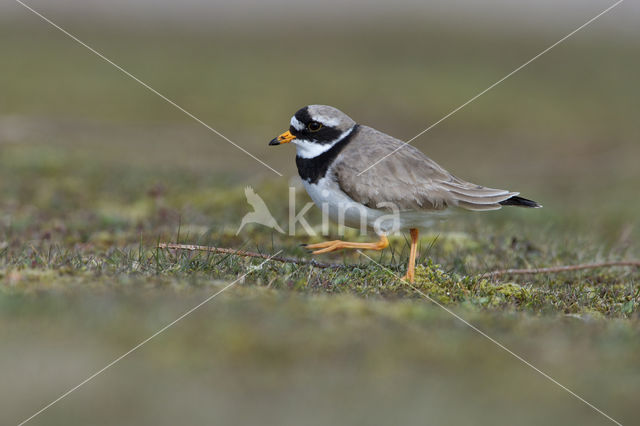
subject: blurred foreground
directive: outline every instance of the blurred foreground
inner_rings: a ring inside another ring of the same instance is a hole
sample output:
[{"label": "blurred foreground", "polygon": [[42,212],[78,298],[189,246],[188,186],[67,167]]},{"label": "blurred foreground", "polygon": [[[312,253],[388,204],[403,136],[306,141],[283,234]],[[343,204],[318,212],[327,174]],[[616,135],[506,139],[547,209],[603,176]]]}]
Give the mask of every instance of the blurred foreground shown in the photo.
[{"label": "blurred foreground", "polygon": [[[315,24],[305,28],[304,41],[291,35],[297,27],[244,29],[241,34],[221,28],[110,28],[60,16],[60,24],[284,174],[279,177],[38,19],[0,25],[0,50],[5,58],[0,101],[0,370],[0,424],[16,424],[259,262],[231,257],[156,251],[157,241],[194,242],[303,257],[306,238],[285,236],[254,226],[235,236],[241,218],[248,210],[242,187],[252,184],[278,218],[286,218],[286,187],[295,170],[293,149],[268,149],[267,142],[286,128],[294,110],[310,102],[335,105],[359,121],[403,139],[410,138],[568,32],[564,29],[536,35],[508,34],[439,23],[408,25],[382,20],[352,26],[338,23],[330,34]],[[496,282],[473,281],[470,277],[494,269],[638,258],[639,131],[638,42],[606,32],[574,37],[415,141],[415,145],[460,177],[495,187],[509,187],[542,202],[544,210],[514,210],[463,217],[444,223],[423,239],[420,262],[426,266],[420,288],[622,423],[633,423],[640,387],[639,340],[640,271],[618,268],[552,276],[508,277]],[[320,259],[358,265],[350,270],[326,270],[273,263],[255,273],[41,415],[29,424],[338,424],[536,424],[545,423],[604,424],[606,419],[356,254],[347,253]],[[408,252],[402,235],[376,259],[401,274]],[[300,192],[300,207],[309,200]]]}]

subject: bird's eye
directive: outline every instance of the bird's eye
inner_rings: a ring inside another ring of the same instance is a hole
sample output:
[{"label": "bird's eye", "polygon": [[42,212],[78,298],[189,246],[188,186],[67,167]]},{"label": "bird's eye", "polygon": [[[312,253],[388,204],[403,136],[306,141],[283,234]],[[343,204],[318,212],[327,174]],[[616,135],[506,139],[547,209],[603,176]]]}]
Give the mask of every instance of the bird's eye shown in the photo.
[{"label": "bird's eye", "polygon": [[308,130],[312,132],[316,132],[320,130],[323,126],[321,123],[315,121],[311,121],[307,126]]}]

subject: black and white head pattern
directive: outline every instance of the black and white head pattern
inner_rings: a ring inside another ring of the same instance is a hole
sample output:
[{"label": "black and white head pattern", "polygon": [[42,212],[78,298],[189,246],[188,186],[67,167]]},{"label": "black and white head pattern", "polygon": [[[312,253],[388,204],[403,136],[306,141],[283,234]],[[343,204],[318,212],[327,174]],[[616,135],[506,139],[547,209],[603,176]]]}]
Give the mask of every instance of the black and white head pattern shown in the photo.
[{"label": "black and white head pattern", "polygon": [[311,159],[325,153],[355,130],[357,124],[351,118],[339,110],[330,106],[320,105],[311,105],[302,108],[295,113],[291,120],[289,131],[296,137],[292,142],[296,145],[297,152],[297,156],[304,159]]}]

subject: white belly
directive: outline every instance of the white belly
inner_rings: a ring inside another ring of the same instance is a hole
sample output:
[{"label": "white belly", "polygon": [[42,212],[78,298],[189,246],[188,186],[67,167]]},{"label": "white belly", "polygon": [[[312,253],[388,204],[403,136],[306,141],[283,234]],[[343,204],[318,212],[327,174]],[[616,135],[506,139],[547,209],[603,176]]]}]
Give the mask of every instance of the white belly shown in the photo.
[{"label": "white belly", "polygon": [[372,230],[379,234],[389,234],[413,228],[423,228],[431,225],[435,216],[441,216],[441,213],[433,215],[426,212],[414,211],[399,211],[376,209],[369,208],[355,201],[342,191],[336,182],[326,177],[321,179],[315,184],[303,181],[306,190],[314,202],[328,218],[339,225],[359,229],[365,234],[367,229]]}]

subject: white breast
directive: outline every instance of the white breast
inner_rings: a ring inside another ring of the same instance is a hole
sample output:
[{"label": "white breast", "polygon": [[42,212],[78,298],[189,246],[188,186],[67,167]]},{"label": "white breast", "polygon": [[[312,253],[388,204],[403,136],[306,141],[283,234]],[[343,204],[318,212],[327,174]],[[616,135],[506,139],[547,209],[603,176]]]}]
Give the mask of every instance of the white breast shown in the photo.
[{"label": "white breast", "polygon": [[[336,223],[340,226],[345,226],[358,229],[365,235],[367,230],[373,230],[377,233],[383,233],[387,234],[398,230],[399,222],[398,217],[393,217],[386,211],[369,208],[353,200],[339,188],[338,184],[329,177],[324,177],[314,184],[305,181],[304,184],[307,191],[314,202],[330,220]],[[388,216],[387,220],[384,219]]]},{"label": "white breast", "polygon": [[330,220],[338,224],[353,228],[360,229],[363,234],[368,230],[373,230],[379,234],[383,233],[388,234],[415,228],[423,228],[431,226],[435,219],[443,219],[443,214],[439,212],[434,214],[415,211],[396,212],[386,209],[375,209],[367,207],[355,201],[342,191],[339,186],[331,177],[331,172],[314,184],[304,181],[305,189],[314,202]]}]

